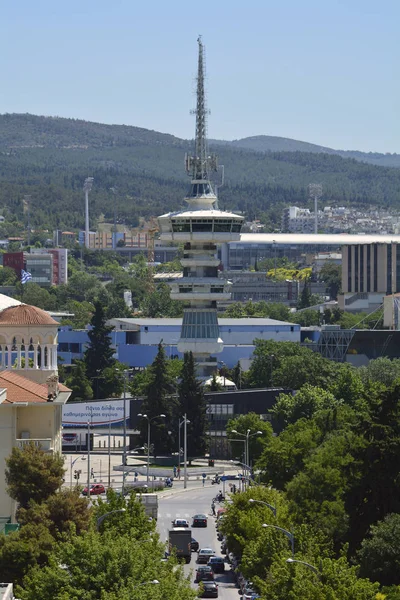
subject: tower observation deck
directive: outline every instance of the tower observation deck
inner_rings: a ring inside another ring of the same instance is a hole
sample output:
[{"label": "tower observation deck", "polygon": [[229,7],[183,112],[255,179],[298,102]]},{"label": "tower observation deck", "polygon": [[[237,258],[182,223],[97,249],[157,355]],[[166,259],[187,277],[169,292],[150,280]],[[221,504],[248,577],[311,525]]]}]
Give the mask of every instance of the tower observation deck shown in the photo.
[{"label": "tower observation deck", "polygon": [[230,283],[218,278],[217,244],[225,242],[239,240],[243,217],[232,213],[219,210],[217,200],[210,178],[210,173],[217,170],[217,156],[209,153],[207,143],[207,114],[204,79],[204,48],[200,36],[198,42],[197,105],[193,112],[196,116],[195,155],[185,157],[186,169],[191,178],[190,190],[184,200],[187,205],[183,210],[163,215],[158,218],[161,240],[184,243],[184,254],[181,263],[183,267],[183,278],[170,283],[172,299],[190,301],[190,308],[185,308],[178,348],[180,352],[192,351],[197,364],[199,376],[207,377],[215,370],[217,362],[215,355],[223,350],[223,341],[220,337],[217,314],[217,301],[230,299]]}]

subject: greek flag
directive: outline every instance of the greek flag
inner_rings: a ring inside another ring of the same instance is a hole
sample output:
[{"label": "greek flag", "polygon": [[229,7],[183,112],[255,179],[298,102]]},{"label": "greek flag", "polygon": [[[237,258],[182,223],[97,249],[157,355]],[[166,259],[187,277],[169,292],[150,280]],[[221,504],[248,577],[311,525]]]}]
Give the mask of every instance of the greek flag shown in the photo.
[{"label": "greek flag", "polygon": [[31,280],[32,278],[32,274],[22,269],[21,270],[21,283],[24,284]]}]

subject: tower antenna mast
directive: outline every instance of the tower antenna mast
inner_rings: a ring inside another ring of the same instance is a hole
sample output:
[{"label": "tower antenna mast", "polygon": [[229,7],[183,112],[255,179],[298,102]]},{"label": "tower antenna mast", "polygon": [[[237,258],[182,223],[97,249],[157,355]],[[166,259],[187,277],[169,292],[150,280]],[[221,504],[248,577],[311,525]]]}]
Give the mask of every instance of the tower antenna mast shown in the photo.
[{"label": "tower antenna mast", "polygon": [[190,112],[196,115],[195,146],[194,156],[186,155],[185,160],[186,170],[191,177],[193,181],[205,181],[210,183],[210,171],[217,171],[218,166],[217,161],[217,157],[215,154],[209,155],[208,151],[207,136],[207,116],[209,112],[206,105],[205,82],[205,52],[201,37],[200,35],[197,40],[198,44],[198,61],[197,78],[196,101],[196,109]]}]

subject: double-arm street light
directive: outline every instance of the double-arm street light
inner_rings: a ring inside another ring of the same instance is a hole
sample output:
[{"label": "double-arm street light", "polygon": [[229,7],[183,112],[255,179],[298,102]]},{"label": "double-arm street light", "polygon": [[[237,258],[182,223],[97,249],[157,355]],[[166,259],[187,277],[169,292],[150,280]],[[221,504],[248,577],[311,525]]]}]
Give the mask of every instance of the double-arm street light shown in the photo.
[{"label": "double-arm street light", "polygon": [[132,589],[135,589],[140,586],[154,584],[156,585],[160,583],[158,580],[154,579],[154,580],[146,582],[140,583],[133,587]]},{"label": "double-arm street light", "polygon": [[166,418],[166,415],[164,414],[157,415],[151,418],[146,414],[139,413],[137,416],[146,419],[148,424],[148,429],[147,450],[147,486],[149,483],[149,479],[150,457],[150,443],[151,423],[155,420],[161,418]]},{"label": "double-arm street light", "polygon": [[256,503],[264,505],[268,507],[273,513],[275,517],[277,512],[276,507],[264,501],[262,501],[250,498],[249,501],[249,503]]},{"label": "double-arm street light", "polygon": [[181,443],[181,439],[180,434],[181,430],[181,426],[184,425],[184,488],[188,487],[187,486],[187,424],[191,422],[186,418],[186,413],[181,421],[179,418],[178,425],[178,462],[179,470],[180,472]]},{"label": "double-arm street light", "polygon": [[110,515],[118,513],[122,513],[126,512],[126,509],[124,508],[120,509],[118,509],[116,510],[110,511],[100,516],[96,521],[96,528],[98,532],[100,527],[100,526],[103,521]]},{"label": "double-arm street light", "polygon": [[245,442],[245,458],[244,463],[248,466],[249,470],[248,476],[250,479],[250,473],[251,469],[250,465],[249,444],[249,440],[251,437],[264,435],[262,431],[257,431],[253,433],[252,434],[250,429],[247,430],[246,434],[241,433],[234,429],[235,430],[231,430],[231,433],[235,433],[234,434],[244,438]]},{"label": "double-arm street light", "polygon": [[298,563],[304,565],[316,574],[319,579],[320,577],[320,573],[316,567],[304,561],[298,560],[296,560],[292,558],[288,558],[287,560],[286,558],[286,562],[290,564],[294,563]]},{"label": "double-arm street light", "polygon": [[269,524],[263,524],[261,527],[266,528],[270,527],[280,531],[286,535],[291,543],[292,557],[291,561],[294,560],[294,534],[278,526]]}]

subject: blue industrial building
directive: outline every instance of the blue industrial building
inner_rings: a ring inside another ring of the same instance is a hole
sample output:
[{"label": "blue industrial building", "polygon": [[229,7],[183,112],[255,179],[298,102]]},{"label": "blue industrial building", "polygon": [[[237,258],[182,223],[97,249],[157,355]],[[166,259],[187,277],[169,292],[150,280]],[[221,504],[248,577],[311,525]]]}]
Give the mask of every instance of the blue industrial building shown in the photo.
[{"label": "blue industrial building", "polygon": [[[115,357],[121,362],[132,368],[141,369],[152,363],[156,355],[158,345],[161,341],[165,346],[167,357],[183,357],[177,349],[177,344],[180,336],[181,318],[164,318],[156,319],[134,318],[117,318],[111,320],[109,324],[114,327],[111,333],[112,344],[115,348]],[[247,361],[251,358],[254,348],[254,339],[300,342],[300,325],[267,318],[245,318],[235,319],[219,318],[220,335],[224,343],[223,351],[215,359],[216,365],[223,363],[229,368],[234,367],[238,361]],[[63,365],[70,365],[74,359],[81,359],[89,341],[88,330],[74,330],[69,326],[60,326],[59,331],[58,355],[63,361]]]}]

